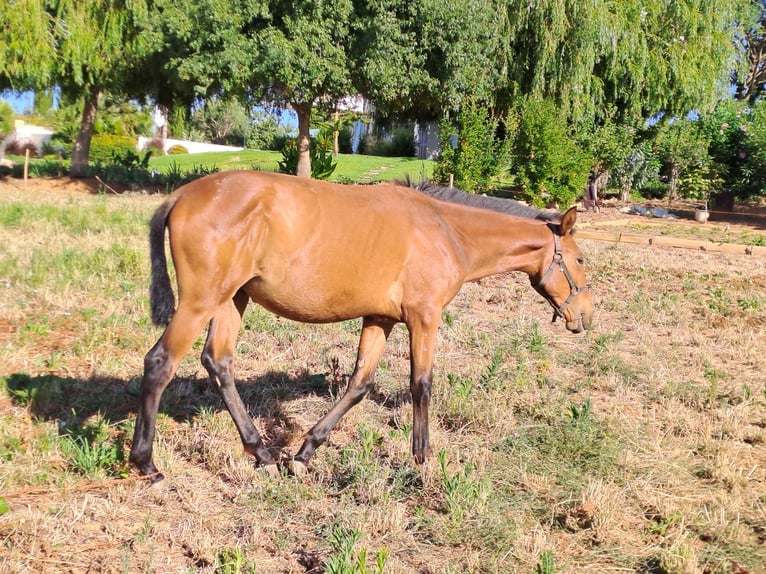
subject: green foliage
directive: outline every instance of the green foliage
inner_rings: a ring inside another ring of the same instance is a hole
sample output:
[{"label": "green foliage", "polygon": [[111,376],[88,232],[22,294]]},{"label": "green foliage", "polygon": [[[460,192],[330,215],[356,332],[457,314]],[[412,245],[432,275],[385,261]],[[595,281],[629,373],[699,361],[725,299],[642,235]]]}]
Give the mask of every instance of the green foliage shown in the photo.
[{"label": "green foliage", "polygon": [[555,570],[555,564],[553,554],[553,552],[549,550],[545,550],[540,554],[540,559],[535,569],[535,574],[554,574]]},{"label": "green foliage", "polygon": [[[62,379],[53,375],[47,375],[31,377],[25,374],[15,374],[0,380],[5,382],[4,386],[11,397],[21,406],[25,407],[37,416],[45,416],[57,410],[63,397]],[[30,325],[28,329],[32,332],[43,327]]]},{"label": "green foliage", "polygon": [[62,452],[68,457],[72,470],[89,478],[93,479],[105,476],[117,477],[126,476],[127,471],[122,442],[112,436],[111,429],[104,419],[100,418],[94,422],[89,423],[82,427],[66,428],[60,442]]},{"label": "green foliage", "polygon": [[112,162],[115,157],[127,157],[131,154],[135,154],[136,148],[136,141],[133,137],[108,134],[95,134],[91,140],[90,153],[90,160],[95,163],[107,164]]},{"label": "green foliage", "polygon": [[0,100],[0,143],[14,128],[14,113],[12,107],[5,100]]},{"label": "green foliage", "polygon": [[288,131],[286,127],[282,126],[274,115],[266,112],[259,111],[254,113],[248,131],[247,129],[246,147],[251,149],[268,150],[281,150],[284,144]]},{"label": "green foliage", "polygon": [[180,155],[187,154],[188,150],[184,145],[177,144],[170,147],[167,152],[167,155]]},{"label": "green foliage", "polygon": [[392,129],[390,136],[365,134],[360,143],[360,153],[368,155],[387,157],[413,157],[415,154],[415,146],[414,133],[411,127],[400,127]]},{"label": "green foliage", "polygon": [[255,561],[248,560],[245,553],[239,546],[232,548],[223,548],[218,552],[217,559],[217,564],[215,570],[215,574],[256,574],[257,568]]},{"label": "green foliage", "polygon": [[505,168],[508,147],[505,142],[497,140],[496,135],[499,121],[492,117],[487,107],[472,101],[461,108],[455,123],[445,116],[440,125],[440,139],[441,153],[434,171],[434,178],[445,185],[449,180],[449,176],[454,174],[454,184],[464,191],[473,192],[485,191],[489,189],[494,178]]},{"label": "green foliage", "polygon": [[566,118],[563,113],[552,101],[524,98],[518,107],[519,127],[514,143],[514,162],[513,169],[524,192],[530,201],[538,205],[558,204],[562,209],[572,205],[577,197],[581,195],[588,179],[587,158],[586,153],[578,144],[567,128]]},{"label": "green foliage", "polygon": [[700,122],[685,118],[672,118],[658,124],[655,131],[654,144],[656,152],[662,159],[664,163],[664,171],[668,181],[668,196],[670,201],[678,198],[680,193],[681,178],[685,176],[692,167],[705,170],[708,160],[708,141],[701,127]]},{"label": "green foliage", "polygon": [[378,550],[375,555],[375,565],[368,570],[367,559],[368,553],[366,548],[354,553],[355,547],[362,537],[363,533],[359,530],[335,525],[330,532],[329,541],[332,553],[328,558],[325,564],[325,574],[383,574],[389,553],[388,549],[384,547]]},{"label": "green foliage", "polygon": [[474,468],[472,463],[467,462],[462,471],[458,471],[453,474],[449,470],[446,450],[441,450],[436,454],[444,493],[444,498],[447,512],[454,524],[459,526],[470,513],[483,505],[486,501],[491,491],[490,481],[478,479],[473,476]]},{"label": "green foliage", "polygon": [[762,197],[766,192],[766,117],[766,103],[762,100],[748,106],[729,99],[721,101],[712,113],[702,116],[700,120],[700,130],[709,143],[710,166],[704,175],[714,183],[710,186],[714,192],[720,187],[724,189],[740,200],[748,200]]},{"label": "green foliage", "polygon": [[[310,148],[311,164],[311,178],[316,179],[325,180],[329,179],[337,167],[337,163],[334,158],[331,146],[327,140],[327,136],[322,134],[311,140]],[[298,146],[297,139],[292,139],[287,141],[282,151],[282,159],[279,163],[279,172],[293,175],[297,174],[299,157]]]},{"label": "green foliage", "polygon": [[204,134],[204,140],[219,144],[242,146],[246,141],[248,132],[250,128],[250,117],[245,107],[237,98],[223,98],[214,96],[205,100],[205,104],[195,109],[191,117],[191,127]]}]

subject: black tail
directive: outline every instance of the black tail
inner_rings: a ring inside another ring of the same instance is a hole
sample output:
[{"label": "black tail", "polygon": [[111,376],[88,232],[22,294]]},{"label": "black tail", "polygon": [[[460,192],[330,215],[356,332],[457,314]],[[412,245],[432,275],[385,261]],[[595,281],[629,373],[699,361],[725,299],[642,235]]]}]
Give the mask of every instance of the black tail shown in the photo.
[{"label": "black tail", "polygon": [[168,271],[165,250],[165,230],[167,217],[175,202],[175,198],[171,198],[158,208],[151,219],[149,236],[150,244],[151,274],[150,297],[151,317],[154,324],[160,326],[165,326],[169,324],[175,310],[175,300]]}]

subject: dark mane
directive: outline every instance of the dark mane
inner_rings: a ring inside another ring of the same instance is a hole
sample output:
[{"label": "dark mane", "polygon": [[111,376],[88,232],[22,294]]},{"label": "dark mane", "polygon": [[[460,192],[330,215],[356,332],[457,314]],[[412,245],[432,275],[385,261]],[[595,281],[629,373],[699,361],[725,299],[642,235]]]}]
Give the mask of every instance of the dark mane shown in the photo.
[{"label": "dark mane", "polygon": [[408,180],[400,184],[410,187],[438,200],[513,215],[521,218],[552,222],[560,220],[560,214],[556,211],[538,209],[514,200],[484,195],[466,193],[456,188],[451,188],[435,185],[425,181],[416,183]]}]

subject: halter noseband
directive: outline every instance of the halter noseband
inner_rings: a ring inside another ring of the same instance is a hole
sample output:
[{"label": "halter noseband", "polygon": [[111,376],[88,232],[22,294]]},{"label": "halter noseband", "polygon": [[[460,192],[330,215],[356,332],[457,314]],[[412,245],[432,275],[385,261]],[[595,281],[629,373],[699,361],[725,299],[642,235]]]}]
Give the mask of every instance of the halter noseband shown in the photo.
[{"label": "halter noseband", "polygon": [[[559,237],[553,228],[549,224],[554,236],[554,253],[552,262],[539,282],[533,285],[534,289],[545,299],[550,303],[554,310],[552,322],[555,322],[558,317],[564,318],[564,312],[576,296],[585,291],[589,290],[590,285],[578,286],[572,277],[565,263],[561,249]],[[543,288],[554,272],[556,268],[560,269],[563,273],[569,284],[570,290],[570,294],[561,306],[557,306],[552,297],[545,292]]]}]

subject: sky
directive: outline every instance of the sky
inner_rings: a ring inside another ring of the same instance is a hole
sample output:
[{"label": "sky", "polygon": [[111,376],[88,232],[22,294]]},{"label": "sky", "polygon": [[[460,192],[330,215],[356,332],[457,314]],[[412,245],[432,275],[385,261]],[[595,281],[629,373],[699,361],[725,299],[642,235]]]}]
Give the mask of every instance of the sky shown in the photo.
[{"label": "sky", "polygon": [[0,94],[0,100],[4,100],[10,104],[16,114],[22,114],[27,110],[31,108],[33,104],[34,96],[34,92],[24,92],[2,91]]}]

